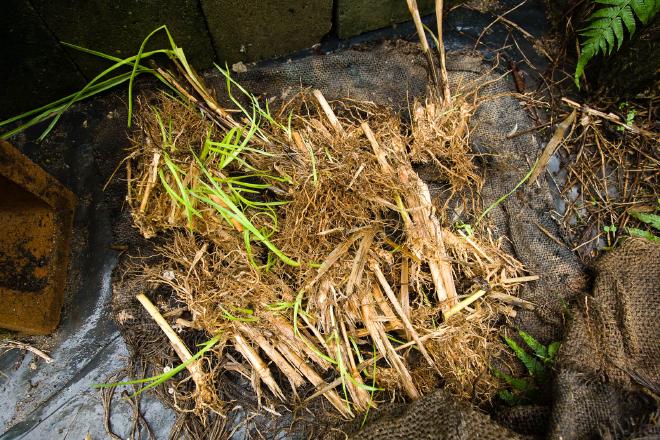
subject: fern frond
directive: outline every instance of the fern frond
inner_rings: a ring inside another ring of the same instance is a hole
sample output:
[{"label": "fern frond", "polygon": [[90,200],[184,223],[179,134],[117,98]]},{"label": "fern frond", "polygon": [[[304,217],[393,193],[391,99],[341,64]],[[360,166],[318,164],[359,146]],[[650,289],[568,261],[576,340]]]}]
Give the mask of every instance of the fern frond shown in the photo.
[{"label": "fern frond", "polygon": [[521,330],[520,329],[519,334],[521,338],[534,352],[537,357],[544,360],[548,357],[548,349],[542,344],[529,334]]},{"label": "fern frond", "polygon": [[506,342],[526,368],[530,376],[541,379],[545,377],[545,371],[543,366],[536,358],[529,354],[513,340],[505,336],[504,338]]},{"label": "fern frond", "polygon": [[629,211],[630,215],[640,221],[643,222],[660,231],[660,215],[653,214],[634,211]]},{"label": "fern frond", "polygon": [[589,17],[587,26],[579,32],[582,37],[586,37],[581,46],[581,52],[577,64],[575,74],[575,82],[579,89],[579,79],[582,75],[587,64],[593,57],[599,54],[607,55],[620,48],[624,40],[624,25],[631,37],[636,32],[636,18],[643,24],[647,24],[656,15],[660,8],[660,0],[592,0],[596,3],[607,5],[598,9]]}]

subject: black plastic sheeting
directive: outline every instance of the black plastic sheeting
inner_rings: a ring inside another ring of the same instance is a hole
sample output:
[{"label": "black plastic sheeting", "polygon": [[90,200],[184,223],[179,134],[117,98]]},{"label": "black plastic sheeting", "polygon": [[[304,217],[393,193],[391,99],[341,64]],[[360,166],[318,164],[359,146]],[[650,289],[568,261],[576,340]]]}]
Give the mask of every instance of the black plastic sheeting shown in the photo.
[{"label": "black plastic sheeting", "polygon": [[[100,394],[90,384],[107,382],[109,375],[124,366],[129,353],[112,319],[110,307],[112,273],[120,254],[113,249],[113,219],[119,216],[123,195],[116,185],[104,191],[103,186],[121,159],[126,145],[126,114],[124,102],[115,96],[108,96],[76,107],[67,114],[55,131],[40,145],[28,140],[39,136],[36,129],[11,140],[15,145],[74,192],[78,198],[75,217],[69,278],[62,318],[58,331],[48,337],[36,338],[35,345],[47,347],[54,362],[47,364],[32,355],[13,350],[0,358],[0,428],[4,433],[1,439],[82,439],[89,433],[92,439],[106,438]],[[147,397],[142,404],[145,415],[151,419],[157,438],[166,438],[175,416],[158,401]],[[127,439],[133,412],[128,404],[121,403],[113,408],[112,425],[118,435]]]},{"label": "black plastic sheeting", "polygon": [[[112,272],[119,258],[119,251],[113,249],[114,241],[113,220],[122,215],[125,192],[118,178],[104,191],[104,186],[122,159],[127,145],[125,97],[119,91],[74,107],[64,116],[54,132],[41,144],[34,142],[41,132],[35,128],[10,140],[17,147],[73,191],[78,197],[75,220],[69,283],[60,327],[53,335],[35,339],[35,346],[46,347],[54,362],[47,364],[30,354],[13,350],[0,356],[0,440],[21,439],[83,439],[88,433],[93,440],[108,437],[104,425],[104,411],[99,391],[92,388],[92,384],[108,382],[110,375],[125,367],[128,351],[112,319],[110,303]],[[492,22],[495,16],[459,7],[448,15],[445,30],[448,49],[471,49],[482,30]],[[176,417],[174,412],[147,393],[142,400],[141,410],[157,439],[167,438]],[[544,34],[549,27],[540,0],[529,1],[506,17],[536,36]],[[410,23],[394,29],[369,33],[348,42],[329,39],[322,44],[321,51],[337,50],[350,44],[396,37],[414,37],[414,31]],[[116,398],[110,420],[113,431],[122,438],[129,438],[133,415],[132,407]],[[482,42],[494,50],[512,42],[508,29],[498,23],[482,38]],[[538,67],[545,64],[516,30],[513,34],[528,58]],[[519,2],[500,1],[495,14],[501,14]],[[523,59],[514,46],[506,51],[509,57],[520,63]],[[308,51],[298,56],[309,56],[312,52]],[[142,432],[142,438],[147,438],[147,432]]]}]

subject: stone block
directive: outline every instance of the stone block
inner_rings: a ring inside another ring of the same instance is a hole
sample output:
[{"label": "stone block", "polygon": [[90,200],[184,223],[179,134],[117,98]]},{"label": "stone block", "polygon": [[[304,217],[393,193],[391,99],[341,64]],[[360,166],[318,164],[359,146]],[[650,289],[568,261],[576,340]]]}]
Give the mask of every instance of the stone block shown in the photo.
[{"label": "stone block", "polygon": [[15,115],[40,106],[74,92],[84,85],[84,78],[43,24],[28,0],[8,0],[2,4],[3,11],[0,15],[0,40],[3,49],[0,53],[0,82],[2,89],[0,96],[0,121]]},{"label": "stone block", "polygon": [[[346,38],[357,35],[368,31],[386,27],[402,22],[407,21],[411,19],[405,0],[336,0],[336,13],[335,20],[337,28],[337,33],[340,38]],[[417,3],[421,15],[429,14],[434,11],[434,0],[418,0]]]},{"label": "stone block", "polygon": [[[143,40],[150,32],[163,24],[167,25],[177,45],[183,48],[189,61],[198,69],[211,66],[215,56],[202,11],[197,0],[91,0],[81,1],[59,0],[32,0],[33,5],[58,40],[67,42],[123,58],[136,54]],[[110,65],[108,62],[72,49],[66,49],[86,77],[90,78]],[[154,38],[147,48],[163,48],[169,46],[164,33]]]},{"label": "stone block", "polygon": [[331,30],[333,1],[331,0],[201,0],[202,5],[218,57],[222,62],[251,61],[281,56],[312,46],[317,43]]}]

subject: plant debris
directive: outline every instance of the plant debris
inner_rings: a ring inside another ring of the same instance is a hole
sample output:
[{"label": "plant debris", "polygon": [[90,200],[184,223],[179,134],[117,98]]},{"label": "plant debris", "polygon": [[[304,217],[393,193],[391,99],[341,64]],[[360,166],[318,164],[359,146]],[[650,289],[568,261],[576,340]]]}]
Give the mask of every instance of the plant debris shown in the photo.
[{"label": "plant debris", "polygon": [[[351,418],[398,394],[413,400],[441,385],[457,395],[484,403],[495,395],[501,380],[490,371],[490,359],[505,347],[498,332],[504,318],[516,315],[509,305],[520,284],[536,279],[493,238],[486,224],[453,228],[449,221],[451,211],[460,210],[463,218],[476,220],[482,210],[478,196],[482,182],[468,145],[470,117],[479,105],[479,83],[464,84],[450,96],[445,90],[446,73],[438,75],[426,101],[413,102],[409,119],[374,103],[349,100],[327,102],[321,91],[304,89],[275,111],[262,104],[221,69],[227,80],[227,95],[238,110],[223,109],[205,93],[199,93],[200,79],[193,88],[201,97],[181,100],[163,92],[138,98],[131,151],[126,160],[128,201],[135,224],[145,238],[158,241],[157,258],[129,260],[124,277],[142,287],[139,297],[152,297],[164,318],[187,340],[199,340],[200,333],[217,341],[206,356],[193,364],[195,372],[187,385],[170,388],[176,405],[202,416],[208,411],[226,415],[230,398],[221,391],[222,376],[231,370],[249,381],[260,406],[275,411],[269,402],[280,402],[295,409],[322,396],[342,418]],[[447,183],[441,208],[433,204],[428,187],[414,170],[419,163],[434,165]],[[114,289],[132,291],[120,282]]]}]

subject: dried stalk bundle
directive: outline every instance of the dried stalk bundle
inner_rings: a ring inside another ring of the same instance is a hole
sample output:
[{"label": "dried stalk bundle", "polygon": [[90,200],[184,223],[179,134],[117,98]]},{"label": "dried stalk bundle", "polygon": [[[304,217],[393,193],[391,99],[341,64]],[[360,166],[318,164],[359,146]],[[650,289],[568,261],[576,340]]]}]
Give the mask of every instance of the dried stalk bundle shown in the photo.
[{"label": "dried stalk bundle", "polygon": [[[513,298],[525,271],[521,264],[505,253],[484,227],[472,235],[452,230],[438,219],[427,187],[414,170],[413,163],[424,154],[441,164],[450,162],[456,176],[446,175],[456,194],[475,188],[479,182],[467,145],[468,119],[473,110],[462,100],[459,108],[428,104],[417,109],[411,127],[405,127],[397,114],[373,104],[350,101],[328,103],[320,92],[302,91],[273,117],[274,121],[292,120],[285,130],[282,122],[255,125],[236,130],[232,135],[183,103],[162,95],[139,105],[134,147],[127,161],[129,201],[137,228],[148,238],[156,234],[167,237],[159,262],[130,269],[155,289],[169,289],[177,303],[173,324],[183,331],[201,331],[224,338],[212,355],[241,362],[213,362],[246,375],[258,396],[267,396],[290,405],[300,404],[302,396],[322,396],[346,419],[375,405],[380,394],[397,390],[414,400],[440,383],[459,395],[487,400],[498,386],[489,371],[489,361],[502,347],[495,323],[513,311],[500,298]],[[197,407],[223,412],[222,401],[199,402],[200,392],[193,394]],[[469,305],[458,300],[472,295],[476,302]],[[212,369],[218,381],[224,367]],[[227,151],[235,152],[243,145],[227,164]],[[181,309],[191,316],[181,320]],[[251,130],[264,136],[248,137]],[[452,318],[442,318],[451,309]]]},{"label": "dried stalk bundle", "polygon": [[[250,381],[260,403],[263,397],[294,406],[321,396],[345,419],[365,411],[394,391],[414,400],[441,383],[457,395],[488,400],[497,388],[497,380],[490,374],[489,361],[503,346],[496,329],[503,317],[515,315],[517,285],[535,279],[491,237],[488,228],[453,230],[445,221],[449,202],[455,195],[470,199],[465,215],[476,217],[481,182],[468,147],[469,119],[477,107],[477,88],[449,91],[443,48],[439,47],[439,73],[436,69],[414,0],[408,1],[429,65],[430,86],[428,101],[414,103],[409,124],[391,110],[371,103],[346,100],[329,103],[319,90],[302,90],[274,114],[222,71],[227,79],[229,97],[239,109],[239,120],[217,104],[197,76],[187,74],[188,89],[165,71],[161,71],[190,102],[177,101],[164,94],[140,103],[133,149],[127,161],[128,199],[135,223],[145,237],[162,236],[166,244],[159,247],[161,260],[129,269],[155,290],[170,292],[175,312],[170,316],[182,331],[200,331],[223,340],[214,348],[213,373],[219,388],[223,371],[236,371]],[[434,164],[450,192],[439,213],[427,185],[413,168],[419,162]],[[194,410],[225,411],[219,398],[204,403],[203,393],[193,389],[189,396],[175,394],[175,399],[194,399]],[[231,94],[230,87],[242,91],[247,108]],[[437,12],[441,23],[442,2],[438,2]]]}]

